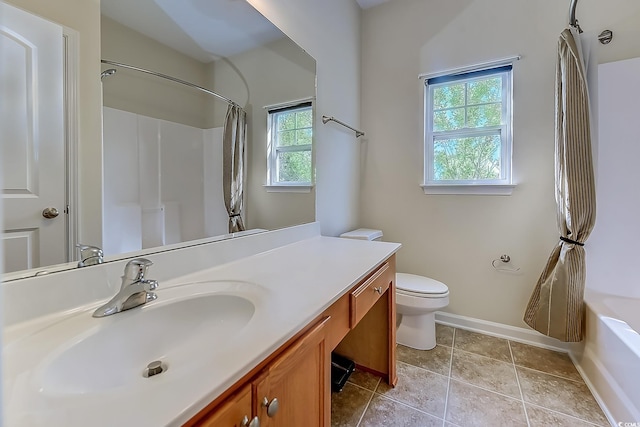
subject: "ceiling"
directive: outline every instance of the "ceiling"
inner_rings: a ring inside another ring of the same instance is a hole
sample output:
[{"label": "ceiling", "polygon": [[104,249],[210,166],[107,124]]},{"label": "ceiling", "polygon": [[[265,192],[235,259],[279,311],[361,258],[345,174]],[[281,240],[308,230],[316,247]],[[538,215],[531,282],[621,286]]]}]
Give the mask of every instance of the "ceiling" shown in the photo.
[{"label": "ceiling", "polygon": [[101,13],[106,16],[155,40],[198,60],[207,63],[222,57],[228,57],[252,49],[283,37],[283,33],[244,0],[183,0],[178,2],[174,0],[101,0]]},{"label": "ceiling", "polygon": [[[159,42],[202,62],[207,63],[220,58],[232,56],[258,47],[283,37],[283,33],[257,11],[245,0],[181,0],[101,0],[101,13],[106,16]],[[367,9],[390,0],[356,0],[360,8]]]}]

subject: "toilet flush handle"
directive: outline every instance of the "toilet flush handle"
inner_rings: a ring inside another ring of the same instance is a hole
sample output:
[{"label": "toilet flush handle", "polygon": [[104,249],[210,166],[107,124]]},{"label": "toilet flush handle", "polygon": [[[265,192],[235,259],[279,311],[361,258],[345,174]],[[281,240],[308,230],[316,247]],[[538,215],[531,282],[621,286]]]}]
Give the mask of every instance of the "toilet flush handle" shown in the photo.
[{"label": "toilet flush handle", "polygon": [[382,287],[374,287],[374,291],[379,294],[382,295],[383,291],[382,293]]}]

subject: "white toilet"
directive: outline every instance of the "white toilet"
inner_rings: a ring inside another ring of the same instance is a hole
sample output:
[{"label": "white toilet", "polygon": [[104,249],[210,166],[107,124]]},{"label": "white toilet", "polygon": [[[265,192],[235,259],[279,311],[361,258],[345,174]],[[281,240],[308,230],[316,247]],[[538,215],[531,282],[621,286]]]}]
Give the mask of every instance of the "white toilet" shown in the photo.
[{"label": "white toilet", "polygon": [[[434,348],[436,344],[435,331],[435,311],[446,307],[449,302],[449,291],[446,285],[433,279],[417,275],[402,273],[396,273],[396,309],[401,321],[395,337],[398,343],[415,349],[426,350]],[[383,234],[381,230],[365,229],[358,229],[340,235],[340,237],[362,240],[381,240]]]}]

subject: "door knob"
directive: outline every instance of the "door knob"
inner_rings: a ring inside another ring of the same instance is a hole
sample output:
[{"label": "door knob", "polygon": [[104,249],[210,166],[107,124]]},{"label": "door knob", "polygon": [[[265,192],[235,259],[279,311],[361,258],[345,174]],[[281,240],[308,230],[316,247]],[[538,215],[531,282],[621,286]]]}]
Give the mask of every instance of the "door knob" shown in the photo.
[{"label": "door knob", "polygon": [[51,207],[47,208],[42,211],[42,215],[44,218],[51,219],[55,218],[59,215],[59,211],[54,207]]}]

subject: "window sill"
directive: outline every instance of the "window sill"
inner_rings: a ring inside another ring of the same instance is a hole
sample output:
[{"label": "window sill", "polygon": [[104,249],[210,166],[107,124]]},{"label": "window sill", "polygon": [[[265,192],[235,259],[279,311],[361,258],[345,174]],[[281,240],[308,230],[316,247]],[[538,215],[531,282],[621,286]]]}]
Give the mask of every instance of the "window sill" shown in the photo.
[{"label": "window sill", "polygon": [[432,195],[489,195],[510,196],[516,186],[515,184],[509,185],[488,185],[484,184],[454,185],[439,185],[421,185],[425,194]]},{"label": "window sill", "polygon": [[294,193],[310,193],[314,185],[308,184],[302,184],[298,185],[263,185],[267,192],[273,192]]}]

